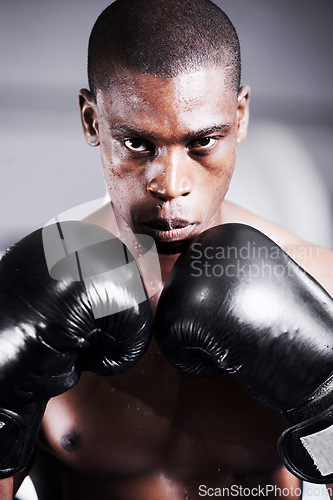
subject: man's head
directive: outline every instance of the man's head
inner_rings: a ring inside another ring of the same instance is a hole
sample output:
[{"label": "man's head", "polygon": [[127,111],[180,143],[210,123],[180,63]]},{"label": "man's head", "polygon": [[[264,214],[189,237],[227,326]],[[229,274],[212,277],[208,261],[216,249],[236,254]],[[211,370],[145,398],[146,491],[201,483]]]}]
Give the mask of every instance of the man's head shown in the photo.
[{"label": "man's head", "polygon": [[91,90],[80,90],[81,115],[86,141],[92,146],[100,146],[101,162],[120,230],[152,234],[161,253],[176,253],[190,237],[214,225],[221,223],[221,204],[227,192],[235,164],[237,144],[245,138],[247,126],[249,90],[246,86],[239,88],[240,66],[238,38],[229,20],[214,4],[207,0],[137,0],[118,0],[101,15],[92,32],[89,51],[89,75]]},{"label": "man's head", "polygon": [[209,0],[117,0],[102,12],[95,24],[90,37],[88,55],[88,74],[90,89],[94,94],[99,87],[104,88],[110,85],[113,74],[112,69],[120,65],[132,71],[164,78],[172,78],[183,72],[194,71],[204,65],[216,66],[223,65],[227,71],[228,86],[237,91],[240,84],[240,50],[238,36],[228,16]]}]

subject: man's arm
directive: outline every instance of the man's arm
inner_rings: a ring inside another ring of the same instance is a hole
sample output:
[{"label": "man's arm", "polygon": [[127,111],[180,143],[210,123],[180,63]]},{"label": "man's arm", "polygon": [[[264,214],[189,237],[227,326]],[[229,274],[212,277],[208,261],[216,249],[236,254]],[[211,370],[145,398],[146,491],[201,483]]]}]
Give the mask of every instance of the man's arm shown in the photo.
[{"label": "man's arm", "polygon": [[327,484],[328,494],[331,500],[333,500],[333,484]]},{"label": "man's arm", "polygon": [[286,245],[284,249],[288,255],[292,258],[322,285],[333,298],[333,251],[329,249],[313,245],[302,240],[298,239],[296,243],[291,245]]},{"label": "man's arm", "polygon": [[[109,375],[119,373],[133,365],[144,354],[151,337],[151,309],[135,261],[131,261],[125,245],[108,232],[97,226],[76,221],[48,226],[32,233],[10,248],[2,258],[0,264],[0,342],[1,346],[0,379],[1,398],[0,405],[0,477],[4,479],[20,472],[29,464],[47,401],[52,397],[63,393],[75,385],[84,369],[98,375]],[[9,483],[4,483],[3,488],[10,488]]]},{"label": "man's arm", "polygon": [[20,473],[12,477],[9,477],[4,479],[0,479],[0,496],[1,500],[13,500],[14,496],[20,487],[23,481],[28,474],[28,470],[25,470]]},{"label": "man's arm", "polygon": [[[287,246],[285,249],[288,254],[300,265],[308,272],[326,289],[329,294],[333,297],[333,251],[322,247],[315,246],[303,241],[298,241],[296,245]],[[331,500],[333,500],[333,484],[327,484],[328,494]]]},{"label": "man's arm", "polygon": [[3,500],[12,500],[13,498],[13,482],[14,484],[13,477],[12,477],[0,480],[0,498]]},{"label": "man's arm", "polygon": [[[333,366],[333,300],[324,288],[331,290],[332,252],[315,248],[311,256],[309,244],[299,245],[286,238],[293,260],[273,241],[249,225],[227,224],[206,231],[193,240],[177,261],[161,295],[156,314],[156,339],[161,350],[172,363],[185,371],[198,376],[208,376],[225,372],[236,375],[260,400],[283,414],[290,425],[279,438],[279,452],[284,463],[293,474],[306,481],[317,483],[331,483],[333,476],[333,464],[328,443],[332,442],[333,396],[332,374]],[[321,280],[322,287],[310,274]]]},{"label": "man's arm", "polygon": [[229,223],[240,223],[248,225],[257,229],[274,241],[294,260],[320,283],[327,291],[333,297],[333,251],[308,242],[296,235],[276,224],[246,210],[228,201],[224,201],[221,208],[222,214],[222,221],[224,224]]}]

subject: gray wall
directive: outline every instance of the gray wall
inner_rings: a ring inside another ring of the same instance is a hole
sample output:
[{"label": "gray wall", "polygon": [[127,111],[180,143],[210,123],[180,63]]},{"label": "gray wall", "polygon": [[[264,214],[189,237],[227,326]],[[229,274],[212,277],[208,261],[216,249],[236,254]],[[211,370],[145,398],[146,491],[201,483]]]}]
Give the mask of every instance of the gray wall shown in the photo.
[{"label": "gray wall", "polygon": [[[76,205],[103,196],[105,189],[100,169],[98,150],[87,147],[82,136],[77,103],[77,90],[86,85],[86,51],[89,32],[99,13],[109,2],[105,0],[88,1],[84,0],[1,0],[0,15],[1,86],[0,157],[1,180],[0,187],[0,249],[41,225],[58,213]],[[274,177],[268,177],[269,188],[272,192],[267,198],[276,197],[276,205],[272,213],[265,206],[266,201],[259,179],[244,195],[243,205],[251,208],[255,200],[262,200],[262,204],[253,208],[288,226],[288,214],[294,204],[305,226],[321,226],[321,220],[310,220],[311,205],[319,205],[311,192],[315,181],[325,185],[328,198],[324,210],[330,211],[333,191],[332,160],[333,101],[331,88],[333,72],[331,51],[333,34],[332,25],[333,3],[329,0],[217,0],[231,18],[239,32],[243,57],[243,81],[250,84],[252,90],[251,117],[252,123],[247,141],[240,151],[240,165],[237,183],[245,190],[242,171],[253,180],[257,166],[263,157],[261,169],[270,169]],[[317,174],[314,181],[307,169],[302,170],[303,164],[311,164]],[[279,168],[285,177],[279,183],[274,180]],[[282,206],[289,191],[288,210]],[[289,171],[294,180],[288,192],[289,179]],[[322,237],[313,235],[315,239],[326,244]],[[254,165],[253,176],[247,165]],[[290,159],[296,148],[299,154]],[[296,221],[291,230],[299,227]]]}]

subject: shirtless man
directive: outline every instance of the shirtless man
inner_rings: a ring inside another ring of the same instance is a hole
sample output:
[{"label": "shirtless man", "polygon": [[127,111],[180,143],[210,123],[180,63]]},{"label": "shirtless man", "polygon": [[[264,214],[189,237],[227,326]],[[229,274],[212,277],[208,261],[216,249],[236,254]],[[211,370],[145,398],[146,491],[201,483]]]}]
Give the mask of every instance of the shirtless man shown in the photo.
[{"label": "shirtless man", "polygon": [[[122,238],[134,233],[144,233],[153,236],[158,248],[163,284],[187,240],[211,227],[231,222],[244,223],[257,228],[275,241],[333,295],[333,253],[325,248],[313,252],[310,245],[284,230],[224,200],[235,167],[237,146],[246,136],[249,111],[249,87],[240,85],[240,59],[237,35],[226,16],[209,0],[145,0],[136,3],[129,0],[117,0],[99,18],[90,38],[88,70],[90,90],[80,90],[79,97],[84,134],[89,145],[100,147],[102,167],[113,204],[88,217],[87,221],[102,226]],[[132,369],[113,377],[98,376],[85,372],[73,389],[49,400],[40,432],[40,458],[35,459],[48,486],[37,483],[41,499],[179,500],[202,498],[206,488],[273,486],[280,489],[270,493],[271,498],[299,498],[301,482],[284,468],[276,449],[276,442],[287,423],[277,413],[260,405],[230,375],[209,379],[191,377],[173,367],[160,352],[153,339],[143,358]],[[12,478],[1,480],[1,499],[12,499]],[[150,300],[154,312],[159,298],[158,293]]]}]

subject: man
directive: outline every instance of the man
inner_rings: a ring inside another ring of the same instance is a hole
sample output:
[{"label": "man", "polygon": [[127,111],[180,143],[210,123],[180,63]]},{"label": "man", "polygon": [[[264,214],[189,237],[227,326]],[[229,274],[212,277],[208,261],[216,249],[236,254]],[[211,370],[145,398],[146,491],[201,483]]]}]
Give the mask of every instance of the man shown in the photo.
[{"label": "man", "polygon": [[[288,232],[224,200],[235,167],[237,146],[246,136],[249,108],[249,87],[240,85],[240,59],[238,38],[232,25],[224,13],[208,0],[142,0],[116,0],[98,19],[90,38],[88,66],[90,90],[81,89],[79,96],[83,129],[88,145],[100,147],[102,166],[113,204],[88,217],[87,221],[104,227],[123,239],[135,233],[146,233],[154,238],[159,254],[163,285],[180,253],[191,238],[212,227],[231,222],[244,223],[257,228],[275,241],[332,294],[332,252],[321,248],[314,254],[306,243]],[[137,500],[194,499],[207,495],[219,488],[274,486],[271,497],[298,498],[301,485],[299,480],[285,469],[276,451],[276,441],[287,424],[277,413],[261,406],[231,377],[210,379],[192,378],[171,366],[152,341],[144,357],[132,369],[114,377],[103,377],[84,373],[74,388],[50,400],[45,413],[40,434],[40,453],[44,460],[37,462],[48,482],[47,486],[40,485],[40,498]],[[2,480],[2,498],[11,498],[11,480]],[[160,296],[157,292],[150,300],[154,311]]]}]

